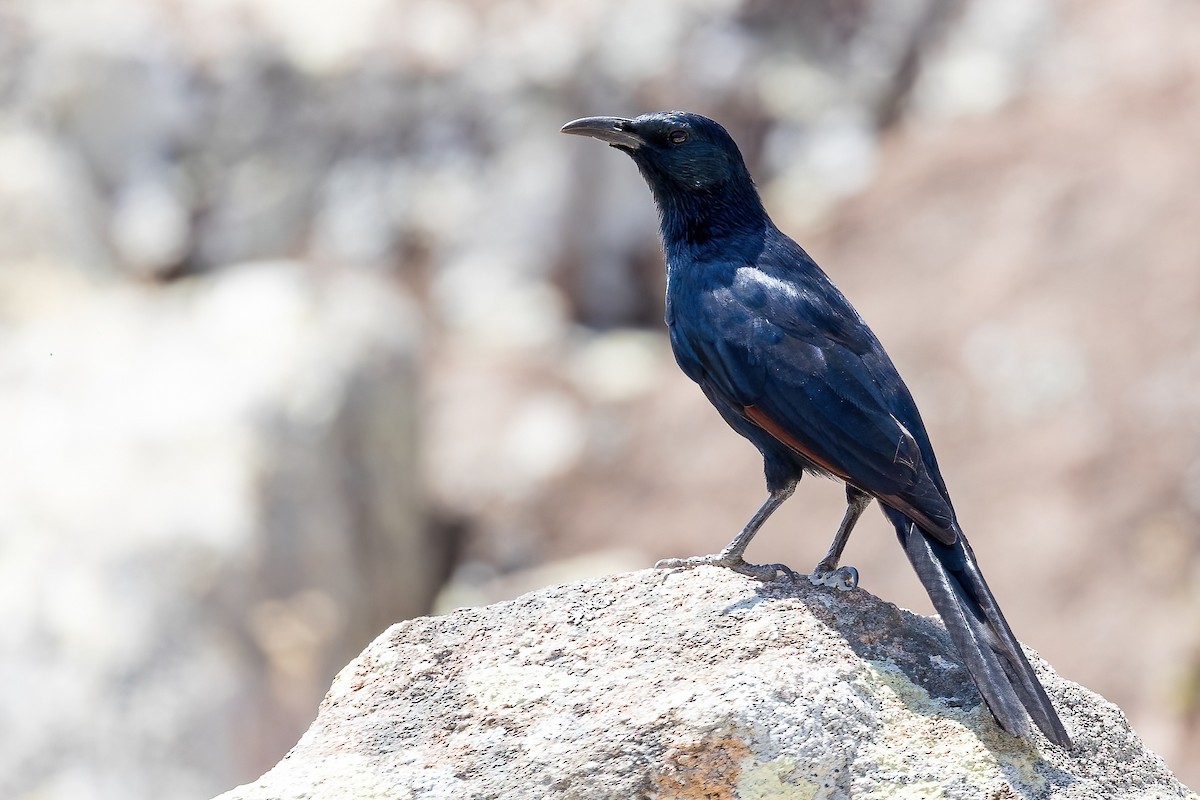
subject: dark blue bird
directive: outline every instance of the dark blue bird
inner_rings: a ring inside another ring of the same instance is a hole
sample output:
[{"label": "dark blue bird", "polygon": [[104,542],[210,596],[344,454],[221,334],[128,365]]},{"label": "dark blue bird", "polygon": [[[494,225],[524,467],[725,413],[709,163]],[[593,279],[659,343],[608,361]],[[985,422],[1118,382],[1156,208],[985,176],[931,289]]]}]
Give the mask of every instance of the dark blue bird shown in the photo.
[{"label": "dark blue bird", "polygon": [[1030,717],[1051,741],[1068,748],[1071,740],[986,584],[959,525],[916,403],[881,344],[849,302],[801,247],[777,229],[766,212],[735,142],[720,124],[699,115],[661,111],[631,119],[595,116],[567,123],[562,132],[596,137],[631,156],[651,189],[659,212],[667,269],[666,320],[675,357],[682,370],[697,383],[728,424],[757,447],[763,456],[769,498],[724,550],[711,556],[661,561],[663,567],[722,566],[768,581],[785,566],[747,564],[742,554],[762,523],[792,492],[805,471],[844,481],[849,506],[829,552],[809,579],[848,590],[857,584],[857,572],[838,563],[850,532],[871,500],[878,500],[985,701],[1002,728],[1015,736],[1030,736]]}]

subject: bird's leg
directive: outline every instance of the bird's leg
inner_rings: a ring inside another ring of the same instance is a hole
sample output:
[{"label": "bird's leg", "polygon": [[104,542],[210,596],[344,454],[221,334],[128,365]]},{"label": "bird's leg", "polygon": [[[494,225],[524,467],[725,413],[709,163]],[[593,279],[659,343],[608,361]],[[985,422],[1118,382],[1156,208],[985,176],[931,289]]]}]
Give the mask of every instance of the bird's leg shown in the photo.
[{"label": "bird's leg", "polygon": [[781,572],[791,579],[795,579],[795,572],[783,564],[749,564],[744,560],[743,555],[750,542],[766,520],[795,491],[796,481],[792,481],[780,489],[773,491],[754,515],[732,541],[720,553],[688,558],[671,558],[658,561],[655,566],[659,568],[689,568],[702,565],[722,566],[763,581],[771,581]]},{"label": "bird's leg", "polygon": [[824,559],[816,565],[808,580],[815,585],[824,585],[845,591],[855,588],[858,583],[858,571],[852,566],[839,567],[839,562],[852,530],[872,499],[869,495],[854,487],[847,484],[847,508],[839,529]]}]

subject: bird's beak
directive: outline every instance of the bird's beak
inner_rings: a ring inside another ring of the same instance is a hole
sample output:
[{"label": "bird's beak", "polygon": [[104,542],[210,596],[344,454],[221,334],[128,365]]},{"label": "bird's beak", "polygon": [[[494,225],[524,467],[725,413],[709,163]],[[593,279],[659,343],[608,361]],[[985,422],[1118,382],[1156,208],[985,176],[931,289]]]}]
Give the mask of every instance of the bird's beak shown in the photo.
[{"label": "bird's beak", "polygon": [[588,136],[598,139],[615,147],[632,150],[636,150],[646,144],[646,141],[633,130],[631,120],[617,117],[586,117],[569,122],[560,129],[562,133]]}]

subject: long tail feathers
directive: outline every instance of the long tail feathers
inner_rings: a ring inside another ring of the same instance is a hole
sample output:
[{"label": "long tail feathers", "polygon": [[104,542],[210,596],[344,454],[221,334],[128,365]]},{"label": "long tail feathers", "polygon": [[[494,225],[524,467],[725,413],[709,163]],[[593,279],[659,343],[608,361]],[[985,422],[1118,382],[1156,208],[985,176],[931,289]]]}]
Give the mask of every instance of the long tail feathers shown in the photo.
[{"label": "long tail feathers", "polygon": [[1070,738],[1001,612],[978,567],[970,547],[962,535],[954,545],[944,545],[923,534],[916,524],[894,509],[884,508],[896,528],[901,544],[932,601],[986,704],[1002,728],[1014,736],[1026,737],[1030,734],[1029,719],[1051,740],[1066,749],[1072,746]]}]

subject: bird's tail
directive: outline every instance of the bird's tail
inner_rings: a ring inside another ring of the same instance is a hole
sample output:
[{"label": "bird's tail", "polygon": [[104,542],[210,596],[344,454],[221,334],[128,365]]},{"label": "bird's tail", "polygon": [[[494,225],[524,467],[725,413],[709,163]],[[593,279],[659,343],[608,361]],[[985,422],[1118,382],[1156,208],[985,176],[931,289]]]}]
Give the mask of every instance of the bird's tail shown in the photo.
[{"label": "bird's tail", "polygon": [[1014,736],[1028,737],[1030,718],[1051,741],[1065,748],[1072,746],[1069,736],[999,608],[980,571],[968,542],[961,534],[953,545],[945,545],[924,534],[917,525],[899,511],[885,506],[885,512],[896,528],[900,542],[933,603],[986,704],[1002,728]]}]

